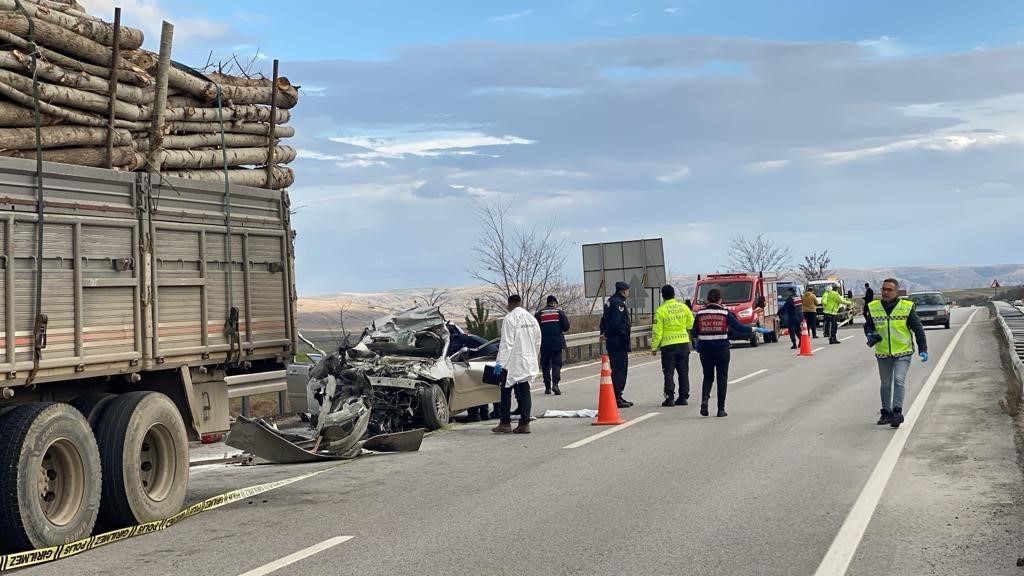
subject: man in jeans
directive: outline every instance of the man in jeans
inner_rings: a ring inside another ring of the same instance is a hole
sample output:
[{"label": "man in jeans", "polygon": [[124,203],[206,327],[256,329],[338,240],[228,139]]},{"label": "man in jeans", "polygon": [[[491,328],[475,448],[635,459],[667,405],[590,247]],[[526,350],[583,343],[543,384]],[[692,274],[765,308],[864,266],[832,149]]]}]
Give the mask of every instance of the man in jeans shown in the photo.
[{"label": "man in jeans", "polygon": [[[501,390],[500,421],[498,426],[491,430],[495,433],[530,434],[530,415],[532,404],[530,389],[533,382],[540,373],[538,362],[541,342],[541,329],[534,316],[522,308],[522,299],[517,293],[508,297],[508,313],[503,319],[501,329],[501,340],[494,372],[498,375],[507,370],[506,381]],[[520,412],[518,425],[514,430],[511,426],[511,397],[514,390]]]},{"label": "man in jeans", "polygon": [[928,361],[927,343],[924,329],[916,313],[914,304],[911,300],[898,298],[898,281],[889,277],[882,283],[880,300],[874,300],[868,304],[864,329],[869,347],[873,345],[880,377],[881,415],[877,425],[889,424],[893,428],[898,428],[904,420],[902,409],[905,392],[905,382],[914,352],[915,338],[920,359],[923,363]]},{"label": "man in jeans", "polygon": [[756,331],[765,334],[772,332],[766,328],[746,326],[739,322],[735,315],[720,304],[722,295],[720,289],[714,288],[707,293],[707,304],[696,313],[693,331],[703,370],[702,398],[700,412],[701,416],[709,416],[708,404],[712,384],[717,377],[717,394],[718,406],[717,417],[726,417],[725,405],[730,357],[729,331],[743,335],[749,335]]},{"label": "man in jeans", "polygon": [[[663,303],[656,311],[652,327],[651,351],[654,356],[661,350],[661,362],[664,378],[664,393],[665,399],[661,406],[687,405],[690,391],[688,374],[690,331],[695,321],[692,312],[687,305],[676,300],[674,286],[666,285],[661,288]],[[678,373],[679,387],[678,398],[674,399],[675,388],[674,377]]]}]

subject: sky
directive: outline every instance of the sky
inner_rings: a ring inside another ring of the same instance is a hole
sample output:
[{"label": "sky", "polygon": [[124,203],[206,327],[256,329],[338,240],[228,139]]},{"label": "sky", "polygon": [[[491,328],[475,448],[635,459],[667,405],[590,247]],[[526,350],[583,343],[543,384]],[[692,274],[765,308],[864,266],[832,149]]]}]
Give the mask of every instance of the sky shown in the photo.
[{"label": "sky", "polygon": [[801,256],[829,249],[835,266],[850,268],[919,265],[981,265],[1024,261],[1024,2],[983,1],[645,1],[498,2],[383,0],[201,2],[162,0],[78,0],[94,14],[105,15],[121,5],[124,23],[144,29],[147,49],[157,50],[161,19],[175,23],[174,60],[198,67],[232,57],[269,75],[271,59],[279,59],[281,73],[302,89],[293,115],[296,182],[290,190],[296,239],[298,291],[303,295],[472,284],[473,248],[480,231],[471,209],[475,199],[510,201],[512,221],[528,226],[552,225],[567,247],[566,276],[581,280],[581,244],[662,237],[670,274],[691,274],[724,269],[730,237],[762,233]]}]

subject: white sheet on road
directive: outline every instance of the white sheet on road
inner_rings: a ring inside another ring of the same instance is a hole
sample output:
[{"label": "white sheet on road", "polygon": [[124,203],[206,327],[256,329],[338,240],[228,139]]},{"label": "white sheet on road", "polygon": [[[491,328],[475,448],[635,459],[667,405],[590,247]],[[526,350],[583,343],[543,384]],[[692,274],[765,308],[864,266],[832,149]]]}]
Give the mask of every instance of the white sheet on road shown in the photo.
[{"label": "white sheet on road", "polygon": [[569,411],[563,410],[546,410],[541,417],[544,418],[592,418],[597,416],[597,410],[589,409],[581,409],[579,410],[573,410]]}]

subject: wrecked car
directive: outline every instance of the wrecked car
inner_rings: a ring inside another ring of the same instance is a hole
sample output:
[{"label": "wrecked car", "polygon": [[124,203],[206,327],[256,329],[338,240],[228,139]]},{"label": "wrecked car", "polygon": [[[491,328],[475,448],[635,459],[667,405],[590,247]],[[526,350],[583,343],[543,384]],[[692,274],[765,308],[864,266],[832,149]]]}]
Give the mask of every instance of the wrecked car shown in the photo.
[{"label": "wrecked car", "polygon": [[[419,427],[434,430],[446,425],[453,414],[475,406],[499,401],[500,390],[495,386],[483,383],[482,376],[485,359],[479,356],[480,348],[463,348],[457,351],[450,350],[451,336],[449,327],[438,307],[419,307],[379,318],[365,330],[359,343],[353,347],[342,347],[336,355],[347,367],[364,375],[372,388],[367,432],[372,435],[392,433]],[[314,377],[315,369],[308,384],[314,398],[321,394],[325,383]],[[314,404],[309,407],[315,412],[318,406]]]},{"label": "wrecked car", "polygon": [[383,452],[418,451],[423,438],[423,428],[391,434],[368,434],[373,390],[365,374],[346,365],[343,354],[324,356],[310,372],[310,379],[322,385],[318,390],[318,416],[311,436],[280,431],[274,425],[263,419],[255,420],[240,416],[233,425],[226,440],[227,445],[237,448],[274,463],[284,464],[355,458],[367,450]]}]

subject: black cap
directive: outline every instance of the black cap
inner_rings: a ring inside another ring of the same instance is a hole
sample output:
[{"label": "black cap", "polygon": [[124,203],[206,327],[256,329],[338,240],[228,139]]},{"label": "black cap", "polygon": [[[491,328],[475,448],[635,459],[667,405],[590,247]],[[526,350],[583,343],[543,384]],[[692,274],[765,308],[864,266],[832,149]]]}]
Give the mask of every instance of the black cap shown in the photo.
[{"label": "black cap", "polygon": [[619,281],[615,283],[615,287],[616,291],[618,291],[630,289],[630,285],[628,283],[621,281]]},{"label": "black cap", "polygon": [[553,295],[549,295],[546,300],[546,301],[548,305],[557,304],[558,302],[557,298]]}]

